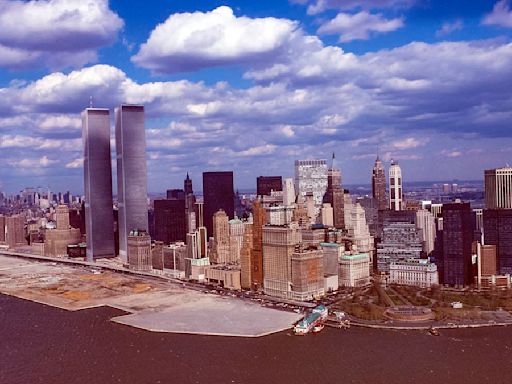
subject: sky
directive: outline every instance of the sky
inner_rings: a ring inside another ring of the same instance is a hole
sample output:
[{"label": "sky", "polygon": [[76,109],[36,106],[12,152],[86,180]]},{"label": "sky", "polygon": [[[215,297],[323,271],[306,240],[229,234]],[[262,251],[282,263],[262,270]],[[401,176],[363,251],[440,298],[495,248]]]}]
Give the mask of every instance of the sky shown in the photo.
[{"label": "sky", "polygon": [[345,184],[369,183],[376,154],[388,165],[392,158],[402,166],[404,182],[434,180],[482,180],[483,170],[512,164],[512,0],[419,0],[283,0],[235,1],[156,0],[134,1],[112,0],[0,0],[0,191],[17,192],[28,186],[83,193],[83,174],[80,112],[92,102],[95,107],[113,108],[123,103],[144,104],[146,113],[148,188],[151,193],[180,187],[187,171],[200,191],[202,171],[235,170],[235,188],[254,188],[257,175],[293,176],[295,159],[330,158],[334,151]]}]

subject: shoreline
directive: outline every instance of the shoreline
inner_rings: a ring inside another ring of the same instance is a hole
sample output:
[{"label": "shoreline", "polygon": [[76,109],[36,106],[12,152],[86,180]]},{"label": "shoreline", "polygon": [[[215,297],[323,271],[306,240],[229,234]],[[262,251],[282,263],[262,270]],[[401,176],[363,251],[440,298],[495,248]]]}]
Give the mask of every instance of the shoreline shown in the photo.
[{"label": "shoreline", "polygon": [[[228,300],[231,307],[238,306],[251,306],[270,311],[287,314],[294,316],[295,320],[287,325],[273,326],[271,330],[260,330],[256,332],[238,332],[218,331],[177,328],[164,319],[155,320],[154,311],[151,317],[147,312],[134,310],[130,305],[125,305],[108,300],[104,302],[85,302],[79,303],[47,295],[44,300],[33,295],[11,292],[0,289],[0,293],[10,296],[73,312],[81,310],[102,307],[110,307],[125,312],[125,315],[112,318],[112,322],[157,333],[168,333],[189,334],[211,336],[246,337],[252,338],[264,336],[292,329],[295,322],[303,316],[294,312],[284,311],[274,308],[268,308],[254,302],[249,303],[237,297],[233,298],[205,292],[206,286],[201,291],[201,287],[168,277],[130,270],[126,268],[107,264],[60,258],[49,257],[5,251],[0,251],[0,256],[24,260],[37,263],[58,263],[70,267],[96,268],[122,276],[127,276],[155,281],[160,284],[165,283],[172,285],[169,289],[179,288],[184,291],[191,291],[199,295],[207,293],[208,297],[220,302]],[[349,315],[352,326],[361,328],[399,330],[425,331],[432,328],[443,329],[467,329],[511,326],[512,322],[498,321],[475,323],[464,323],[453,320],[448,324],[438,323],[434,321],[410,323],[403,322],[396,322],[392,324],[382,324],[367,322]],[[145,315],[141,317],[143,325],[133,320],[138,315]],[[244,324],[233,323],[234,328],[238,326],[243,328]],[[126,296],[119,296],[122,301]],[[218,311],[212,315],[219,315]],[[331,328],[338,328],[335,324]],[[239,311],[240,307],[234,310]]]}]

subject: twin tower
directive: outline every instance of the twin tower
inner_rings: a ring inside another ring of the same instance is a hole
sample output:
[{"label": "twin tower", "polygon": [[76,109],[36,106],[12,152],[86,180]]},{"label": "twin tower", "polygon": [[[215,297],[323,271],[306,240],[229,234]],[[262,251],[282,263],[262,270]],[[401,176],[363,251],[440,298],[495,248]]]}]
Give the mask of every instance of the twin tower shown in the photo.
[{"label": "twin tower", "polygon": [[[85,216],[87,240],[87,260],[91,261],[98,258],[115,257],[113,196],[112,189],[112,170],[110,136],[110,109],[94,108],[87,108],[82,113],[84,161]],[[127,237],[132,229],[148,230],[146,150],[144,119],[144,107],[136,105],[122,105],[115,109],[115,136],[117,179],[119,254],[123,262],[127,264]]]}]

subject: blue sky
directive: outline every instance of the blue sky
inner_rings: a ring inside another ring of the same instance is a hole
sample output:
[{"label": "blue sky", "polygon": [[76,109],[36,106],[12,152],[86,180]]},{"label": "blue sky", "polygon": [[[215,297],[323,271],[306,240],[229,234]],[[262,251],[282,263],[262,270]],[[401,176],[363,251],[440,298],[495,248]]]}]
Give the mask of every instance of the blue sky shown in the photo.
[{"label": "blue sky", "polygon": [[237,188],[254,188],[256,176],[267,174],[293,176],[293,159],[328,158],[335,151],[346,184],[369,182],[371,168],[377,152],[387,163],[393,158],[401,163],[405,181],[464,179],[481,179],[484,169],[512,163],[512,5],[510,1],[372,0],[177,1],[148,0],[141,2],[118,0],[54,0],[28,1],[0,0],[0,150],[0,190],[15,192],[26,186],[48,186],[53,190],[69,190],[81,194],[83,182],[80,112],[93,96],[95,106],[112,108],[123,102],[145,104],[149,191],[156,192],[180,186],[187,171],[191,174],[197,189],[201,189],[201,171],[234,170]]}]

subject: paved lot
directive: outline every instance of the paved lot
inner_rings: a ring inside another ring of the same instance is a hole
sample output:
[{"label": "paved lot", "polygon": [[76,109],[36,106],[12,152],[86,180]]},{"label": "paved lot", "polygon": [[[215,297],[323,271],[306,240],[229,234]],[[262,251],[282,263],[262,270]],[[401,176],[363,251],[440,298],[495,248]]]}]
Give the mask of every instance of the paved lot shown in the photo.
[{"label": "paved lot", "polygon": [[0,256],[0,293],[6,294],[69,310],[77,310],[106,305],[125,310],[132,314],[111,319],[115,322],[152,331],[252,337],[273,333],[289,328],[301,317],[297,314],[262,307],[252,302],[202,293],[176,285],[112,272],[93,273],[91,268],[59,264],[50,262],[40,262]]}]

